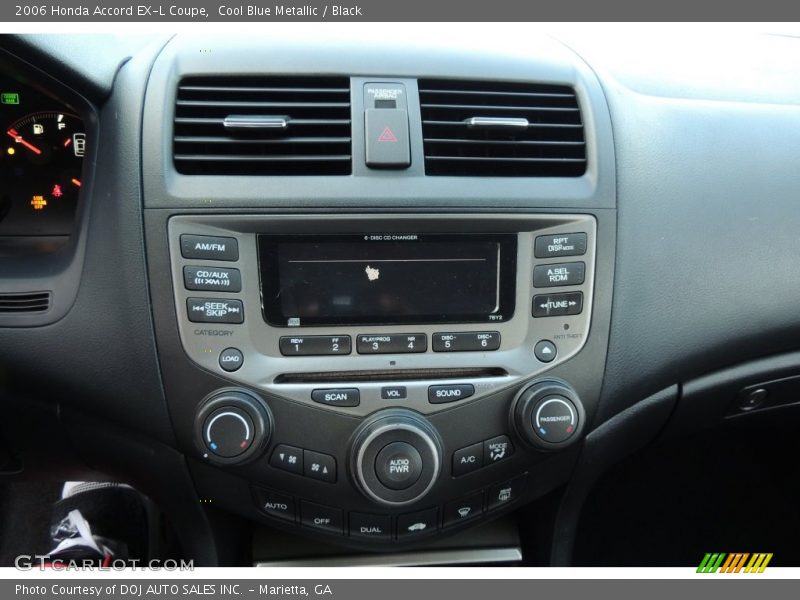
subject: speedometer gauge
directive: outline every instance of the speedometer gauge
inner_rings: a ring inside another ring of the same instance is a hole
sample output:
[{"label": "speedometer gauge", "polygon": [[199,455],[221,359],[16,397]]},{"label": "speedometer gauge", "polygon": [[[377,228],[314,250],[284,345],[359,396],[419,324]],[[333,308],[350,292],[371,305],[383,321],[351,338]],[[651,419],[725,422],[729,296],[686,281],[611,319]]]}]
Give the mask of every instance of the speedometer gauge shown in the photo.
[{"label": "speedometer gauge", "polygon": [[76,209],[81,183],[81,171],[83,158],[86,151],[86,138],[81,119],[70,112],[43,111],[28,114],[18,118],[4,127],[3,139],[0,144],[3,184],[0,194],[0,234],[8,223],[13,221],[15,230],[26,235],[63,235],[69,233]]}]

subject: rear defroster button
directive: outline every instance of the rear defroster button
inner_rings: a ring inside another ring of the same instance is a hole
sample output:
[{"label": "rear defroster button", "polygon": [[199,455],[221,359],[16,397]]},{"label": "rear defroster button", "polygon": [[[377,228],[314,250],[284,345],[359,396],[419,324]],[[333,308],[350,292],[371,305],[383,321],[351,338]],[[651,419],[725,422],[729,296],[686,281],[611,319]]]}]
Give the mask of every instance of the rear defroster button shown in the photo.
[{"label": "rear defroster button", "polygon": [[441,385],[435,385],[429,386],[428,393],[429,403],[436,404],[452,402],[465,399],[471,396],[475,393],[475,387],[471,384],[445,384]]}]

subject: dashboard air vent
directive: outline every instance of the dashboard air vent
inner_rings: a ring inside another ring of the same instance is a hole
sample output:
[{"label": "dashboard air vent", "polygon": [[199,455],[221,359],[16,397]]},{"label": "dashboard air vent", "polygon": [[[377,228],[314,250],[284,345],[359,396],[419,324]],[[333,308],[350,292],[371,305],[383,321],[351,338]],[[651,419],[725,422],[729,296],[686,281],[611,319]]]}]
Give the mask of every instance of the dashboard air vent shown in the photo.
[{"label": "dashboard air vent", "polygon": [[351,173],[351,120],[349,79],[345,77],[206,77],[183,79],[179,85],[175,110],[173,147],[175,167],[180,173],[196,175],[346,175]]},{"label": "dashboard air vent", "polygon": [[584,129],[575,91],[570,86],[556,85],[483,81],[419,80],[419,89],[423,129],[426,175],[446,176],[578,177],[584,174],[587,165]]},{"label": "dashboard air vent", "polygon": [[47,311],[50,306],[50,292],[31,292],[29,293],[6,293],[0,294],[0,314],[20,314],[39,313]]}]

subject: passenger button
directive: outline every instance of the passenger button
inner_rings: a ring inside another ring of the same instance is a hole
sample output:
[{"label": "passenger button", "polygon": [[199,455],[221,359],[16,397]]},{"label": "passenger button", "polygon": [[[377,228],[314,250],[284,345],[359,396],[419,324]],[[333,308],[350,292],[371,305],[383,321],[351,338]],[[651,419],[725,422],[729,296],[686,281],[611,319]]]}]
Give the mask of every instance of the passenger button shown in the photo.
[{"label": "passenger button", "polygon": [[498,485],[491,487],[488,492],[488,497],[487,506],[488,510],[492,510],[498,508],[518,499],[521,495],[525,485],[527,476],[523,475]]},{"label": "passenger button", "polygon": [[576,256],[585,254],[587,245],[587,233],[568,233],[566,234],[551,234],[536,237],[535,244],[535,258],[549,258],[565,256]]},{"label": "passenger button", "polygon": [[444,385],[435,385],[429,386],[428,393],[429,403],[436,404],[447,403],[465,399],[473,395],[475,391],[473,384],[446,384]]},{"label": "passenger button", "polygon": [[303,474],[303,450],[289,445],[282,444],[277,446],[273,452],[270,462],[271,466],[287,471],[298,474]]},{"label": "passenger button", "polygon": [[351,353],[351,338],[348,336],[285,336],[280,338],[279,343],[279,348],[282,355],[287,356],[305,356],[328,355],[346,355]]},{"label": "passenger button", "polygon": [[428,534],[435,533],[438,528],[438,509],[434,507],[430,509],[402,515],[399,516],[397,522],[397,538],[401,540],[414,536],[420,536],[424,534]]},{"label": "passenger button", "polygon": [[233,372],[238,370],[242,366],[244,357],[242,353],[239,349],[231,347],[222,351],[219,356],[219,364],[222,369],[228,372]]},{"label": "passenger button", "polygon": [[454,477],[462,476],[483,466],[484,443],[480,442],[458,450],[454,452],[452,470]]},{"label": "passenger button", "polygon": [[391,518],[386,515],[380,515],[352,512],[351,511],[349,531],[351,536],[375,539],[382,539],[387,540],[391,538]]},{"label": "passenger button", "polygon": [[204,291],[241,292],[241,277],[239,269],[218,267],[198,266],[185,266],[183,270],[184,280],[184,287],[189,290]]},{"label": "passenger button", "polygon": [[193,298],[191,297],[187,299],[187,307],[188,317],[191,322],[210,323],[240,324],[244,322],[243,303],[239,300],[233,300],[214,298]]},{"label": "passenger button", "polygon": [[368,335],[359,335],[357,338],[357,353],[362,354],[416,353],[425,352],[427,349],[427,337],[423,334],[404,334]]},{"label": "passenger button", "polygon": [[483,457],[484,465],[487,466],[508,458],[513,454],[514,448],[512,443],[508,436],[504,435],[500,435],[483,442]]},{"label": "passenger button", "polygon": [[311,478],[330,483],[336,482],[337,475],[336,470],[336,460],[333,456],[309,450],[303,450],[304,457],[303,462],[305,476]]},{"label": "passenger button", "polygon": [[238,244],[236,238],[226,237],[191,235],[184,234],[180,236],[181,253],[184,258],[193,259],[208,259],[224,261],[235,261],[239,259]]},{"label": "passenger button", "polygon": [[259,488],[255,488],[255,493],[258,504],[261,511],[270,516],[289,521],[295,521],[295,502],[292,497],[269,490]]},{"label": "passenger button", "polygon": [[585,263],[581,262],[573,262],[571,263],[563,263],[535,266],[533,276],[533,286],[539,288],[578,285],[583,284],[585,277]]},{"label": "passenger button", "polygon": [[500,346],[500,332],[459,332],[457,333],[435,333],[432,337],[432,348],[434,352],[452,352],[475,351],[496,351]]},{"label": "passenger button", "polygon": [[546,294],[534,296],[532,306],[532,315],[537,318],[581,314],[583,305],[583,296],[582,292],[570,292],[558,294]]},{"label": "passenger button", "polygon": [[444,527],[450,526],[473,519],[480,516],[483,511],[483,492],[478,492],[459,500],[447,503],[444,508],[443,523]]},{"label": "passenger button", "polygon": [[343,534],[343,510],[305,501],[301,501],[300,510],[301,520],[302,526],[338,534]]},{"label": "passenger button", "polygon": [[423,466],[421,455],[412,445],[406,442],[393,442],[384,447],[378,454],[375,460],[375,471],[378,478],[383,485],[393,490],[404,490],[415,484],[421,475]]},{"label": "passenger button", "polygon": [[321,404],[338,407],[352,407],[359,406],[360,402],[360,391],[356,388],[341,388],[337,389],[323,389],[313,390],[311,396],[313,401]]}]

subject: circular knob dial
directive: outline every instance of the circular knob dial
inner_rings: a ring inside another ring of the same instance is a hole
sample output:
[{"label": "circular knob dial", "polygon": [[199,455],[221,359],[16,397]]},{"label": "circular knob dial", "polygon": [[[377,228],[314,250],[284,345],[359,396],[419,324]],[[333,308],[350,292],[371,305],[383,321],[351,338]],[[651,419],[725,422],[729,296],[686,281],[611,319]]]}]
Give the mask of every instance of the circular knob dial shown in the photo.
[{"label": "circular knob dial", "polygon": [[234,464],[241,463],[256,457],[268,441],[272,430],[272,421],[268,409],[261,399],[249,392],[235,390],[218,392],[202,402],[195,419],[196,442],[205,459],[220,464]]},{"label": "circular knob dial", "polygon": [[412,411],[398,409],[381,412],[363,424],[355,434],[351,457],[351,468],[358,487],[368,498],[380,504],[390,506],[403,506],[417,501],[430,491],[441,470],[441,443],[438,435],[430,423]]},{"label": "circular knob dial", "polygon": [[513,411],[513,418],[517,431],[528,443],[541,449],[553,450],[565,447],[578,440],[585,420],[585,413],[576,393],[566,384],[555,381],[544,381],[533,384],[523,391],[517,399]]}]

